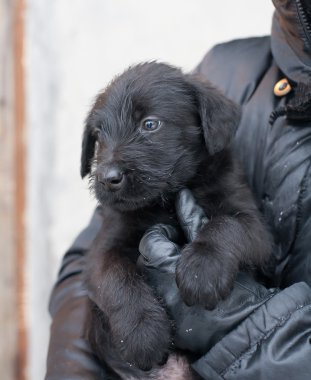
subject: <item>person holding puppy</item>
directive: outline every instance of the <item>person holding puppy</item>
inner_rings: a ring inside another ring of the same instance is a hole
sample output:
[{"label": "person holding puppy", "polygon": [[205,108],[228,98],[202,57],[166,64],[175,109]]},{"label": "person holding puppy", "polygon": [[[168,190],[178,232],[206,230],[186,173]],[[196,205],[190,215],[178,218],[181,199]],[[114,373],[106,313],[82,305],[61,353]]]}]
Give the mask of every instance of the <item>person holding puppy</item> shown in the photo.
[{"label": "person holding puppy", "polygon": [[[305,380],[311,377],[311,195],[311,6],[308,0],[274,0],[275,8],[271,36],[234,41],[216,46],[208,53],[195,70],[198,74],[209,79],[231,99],[242,105],[243,115],[236,135],[235,148],[253,192],[273,234],[275,242],[272,265],[256,281],[244,273],[240,274],[229,297],[211,311],[185,305],[179,295],[174,276],[174,267],[179,256],[180,248],[172,240],[173,232],[171,226],[156,226],[145,234],[140,244],[141,257],[139,264],[151,285],[166,304],[168,311],[175,321],[175,347],[194,353],[193,370],[204,379],[286,379]],[[99,207],[86,230],[82,232],[64,257],[61,270],[51,298],[50,311],[53,319],[52,324],[46,379],[108,379],[107,371],[99,365],[82,336],[87,298],[83,285],[82,275],[85,265],[85,255],[101,224],[101,211]],[[181,192],[176,202],[176,208],[180,223],[190,242],[206,218],[190,192],[186,190]]]}]

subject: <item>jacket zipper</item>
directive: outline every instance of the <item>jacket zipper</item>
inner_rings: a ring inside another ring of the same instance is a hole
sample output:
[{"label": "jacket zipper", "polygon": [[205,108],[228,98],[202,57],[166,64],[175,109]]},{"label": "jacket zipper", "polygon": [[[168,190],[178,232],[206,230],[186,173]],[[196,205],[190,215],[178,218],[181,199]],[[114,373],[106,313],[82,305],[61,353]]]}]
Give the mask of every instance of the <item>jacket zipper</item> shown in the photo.
[{"label": "jacket zipper", "polygon": [[298,12],[298,15],[305,33],[305,35],[310,45],[311,45],[311,25],[309,21],[305,11],[302,4],[301,5],[301,0],[296,0],[296,4]]}]

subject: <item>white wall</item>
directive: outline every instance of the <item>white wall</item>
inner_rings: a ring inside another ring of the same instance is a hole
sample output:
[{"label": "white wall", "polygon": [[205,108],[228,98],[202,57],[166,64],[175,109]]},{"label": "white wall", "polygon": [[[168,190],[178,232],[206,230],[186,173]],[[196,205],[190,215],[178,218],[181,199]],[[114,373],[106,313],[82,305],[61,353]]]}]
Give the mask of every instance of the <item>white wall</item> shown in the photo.
[{"label": "white wall", "polygon": [[47,310],[48,297],[58,269],[62,255],[80,229],[87,223],[95,203],[89,195],[86,183],[79,178],[79,158],[83,121],[96,93],[110,81],[112,77],[133,63],[145,60],[158,59],[191,70],[213,44],[230,39],[269,33],[273,8],[270,0],[224,0],[220,1],[190,0],[28,0],[26,14],[26,52],[25,63],[27,78],[26,84],[28,161],[27,166],[27,239],[28,261],[27,267],[28,289],[27,308],[30,333],[29,380],[40,380],[44,377],[49,321]]}]

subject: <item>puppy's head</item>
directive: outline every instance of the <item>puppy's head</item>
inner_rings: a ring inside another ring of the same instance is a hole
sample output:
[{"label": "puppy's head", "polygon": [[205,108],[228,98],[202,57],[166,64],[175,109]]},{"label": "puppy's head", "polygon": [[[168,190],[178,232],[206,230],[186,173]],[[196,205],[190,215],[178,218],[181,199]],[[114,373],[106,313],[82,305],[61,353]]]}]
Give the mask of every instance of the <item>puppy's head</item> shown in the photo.
[{"label": "puppy's head", "polygon": [[152,62],[140,64],[129,69],[113,81],[104,92],[98,96],[87,118],[82,145],[81,172],[82,177],[90,174],[97,199],[103,204],[107,204],[121,210],[133,210],[154,203],[185,186],[195,175],[198,166],[204,157],[213,155],[227,147],[230,142],[239,119],[239,109],[208,83],[202,81],[191,75],[184,75],[180,70],[164,64]]}]

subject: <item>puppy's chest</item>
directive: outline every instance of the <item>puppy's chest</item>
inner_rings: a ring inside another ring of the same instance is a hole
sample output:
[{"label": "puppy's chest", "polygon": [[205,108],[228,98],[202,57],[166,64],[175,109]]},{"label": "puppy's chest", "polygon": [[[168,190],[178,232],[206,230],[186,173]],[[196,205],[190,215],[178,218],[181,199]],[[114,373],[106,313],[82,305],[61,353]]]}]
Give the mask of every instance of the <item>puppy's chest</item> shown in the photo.
[{"label": "puppy's chest", "polygon": [[[172,204],[168,205],[164,208],[159,205],[146,209],[124,214],[119,214],[118,220],[122,226],[119,230],[120,233],[112,239],[112,245],[118,242],[118,246],[122,253],[128,257],[135,263],[139,255],[138,247],[141,239],[147,230],[158,224],[163,224],[172,226],[177,230],[176,239],[174,242],[180,245],[183,245],[188,242],[179,223],[174,202]],[[208,217],[214,216],[215,212],[214,205],[205,198],[201,194],[197,194],[196,199],[198,204],[201,206]],[[187,211],[182,209],[178,212],[182,213]]]},{"label": "puppy's chest", "polygon": [[[188,243],[179,222],[174,202],[170,207],[163,208],[160,206],[145,210],[134,214],[128,219],[126,221],[127,227],[133,229],[131,235],[131,241],[133,248],[138,246],[140,240],[146,231],[157,224],[163,224],[173,226],[177,231],[178,240],[174,243],[183,244]],[[205,197],[201,197],[203,194],[198,194],[196,199],[198,204],[203,210],[208,218],[209,218],[217,214],[217,207]],[[180,214],[186,214],[190,211],[181,209],[179,211]],[[186,215],[179,215],[179,217],[183,217]]]},{"label": "puppy's chest", "polygon": [[141,234],[145,234],[146,230],[157,224],[163,224],[170,225],[176,228],[180,228],[179,227],[177,216],[174,206],[165,209],[160,207],[157,207],[151,210],[147,210],[143,213],[134,218],[132,221],[137,228]]},{"label": "puppy's chest", "polygon": [[170,209],[163,209],[160,207],[158,207],[153,210],[146,210],[144,211],[123,219],[127,232],[127,241],[124,241],[124,244],[129,248],[126,254],[135,262],[139,254],[138,250],[139,244],[141,239],[147,230],[158,224],[163,224],[172,226],[177,229],[179,238],[176,243],[184,243],[184,237],[178,222],[176,213],[174,207]]}]

